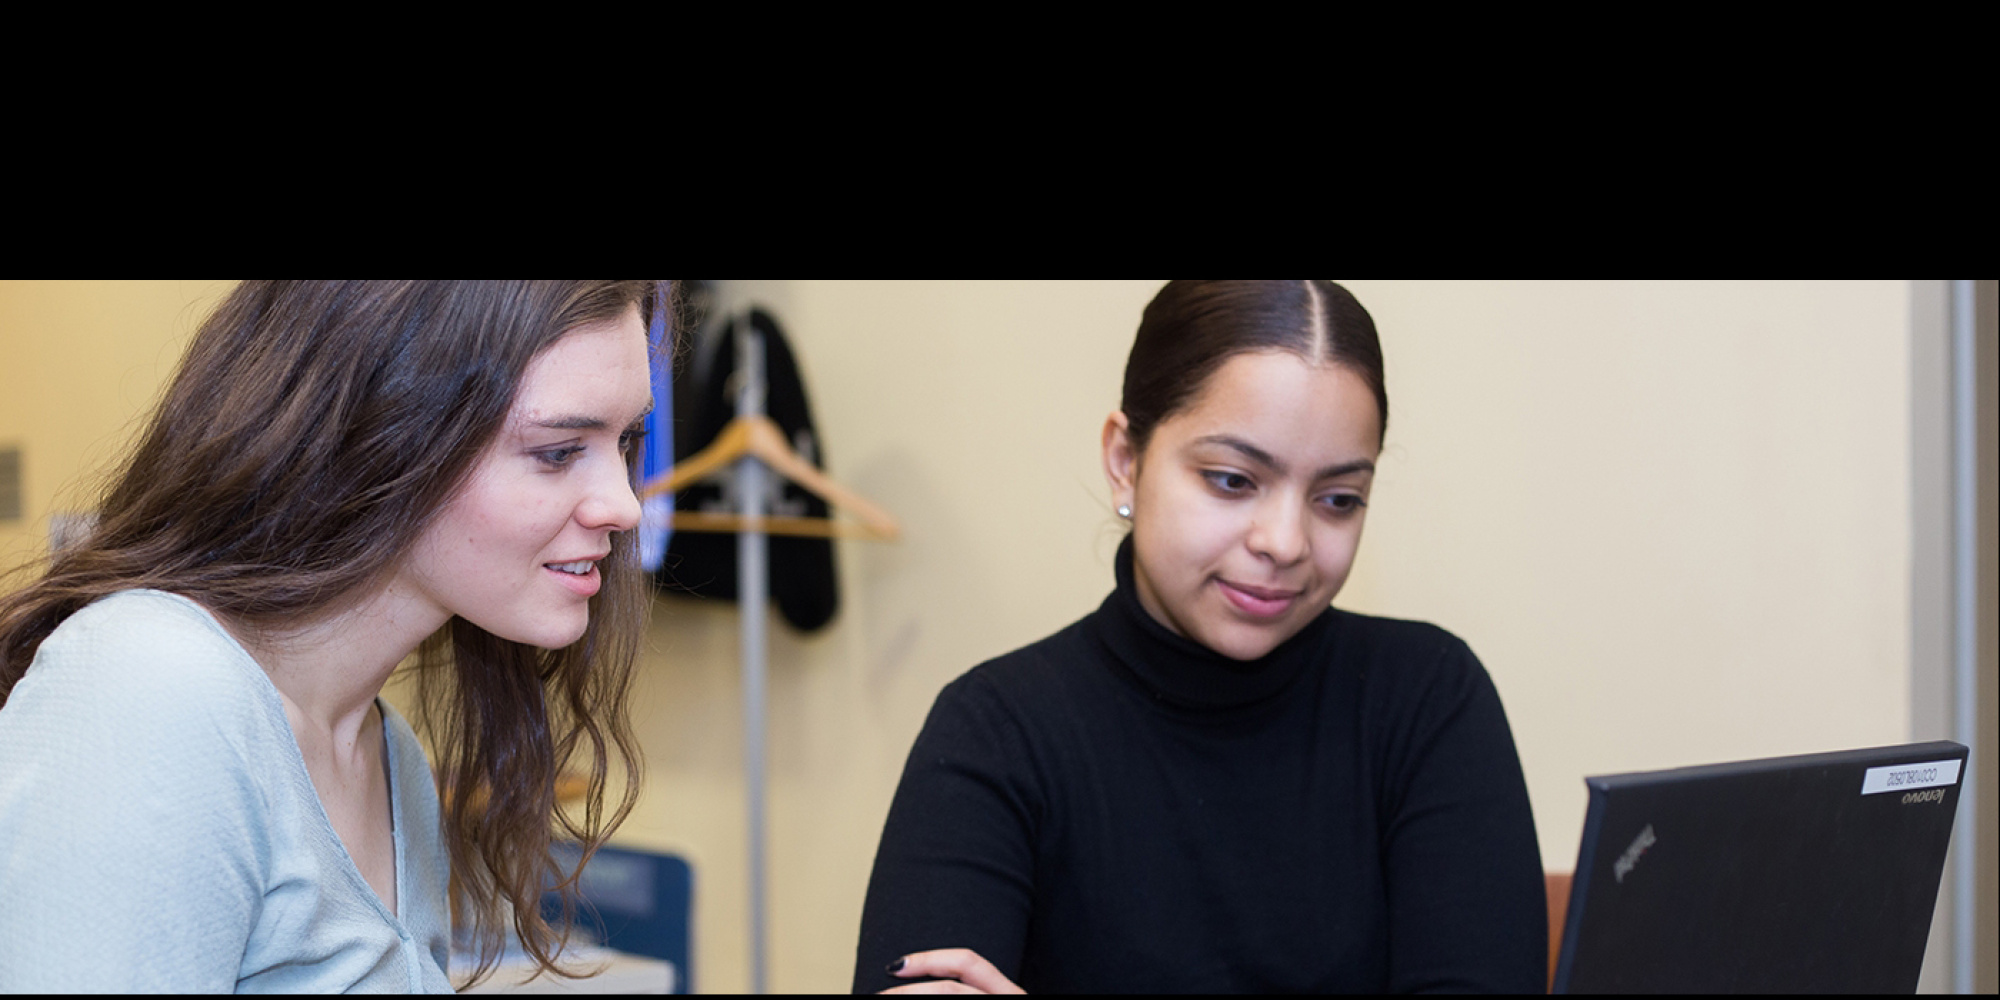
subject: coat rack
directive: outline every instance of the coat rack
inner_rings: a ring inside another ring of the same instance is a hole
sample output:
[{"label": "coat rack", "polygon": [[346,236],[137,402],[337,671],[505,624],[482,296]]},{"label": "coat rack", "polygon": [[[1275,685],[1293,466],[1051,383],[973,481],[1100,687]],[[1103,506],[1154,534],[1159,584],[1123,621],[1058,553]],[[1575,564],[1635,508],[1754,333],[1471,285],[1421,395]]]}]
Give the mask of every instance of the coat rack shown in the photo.
[{"label": "coat rack", "polygon": [[[732,532],[737,534],[748,833],[751,991],[766,993],[766,839],[765,830],[766,610],[769,599],[767,538],[770,534],[893,540],[901,533],[895,518],[829,478],[790,449],[780,428],[765,414],[766,385],[763,342],[745,313],[735,325],[737,415],[707,447],[644,486],[642,497],[674,492],[733,464],[740,507],[737,513],[675,511],[672,520],[674,530]],[[822,518],[770,516],[764,507],[770,474],[781,475],[855,517],[853,522]]]}]

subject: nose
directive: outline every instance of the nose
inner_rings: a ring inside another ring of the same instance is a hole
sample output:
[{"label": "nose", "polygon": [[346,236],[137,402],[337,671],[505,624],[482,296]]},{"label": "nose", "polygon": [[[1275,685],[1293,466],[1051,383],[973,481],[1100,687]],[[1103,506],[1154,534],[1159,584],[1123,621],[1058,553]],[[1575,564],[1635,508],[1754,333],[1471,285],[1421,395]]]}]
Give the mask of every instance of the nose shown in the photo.
[{"label": "nose", "polygon": [[593,481],[587,494],[577,508],[577,519],[583,526],[596,530],[628,531],[637,527],[641,514],[641,505],[623,461],[602,463],[602,472]]},{"label": "nose", "polygon": [[1253,553],[1281,566],[1293,565],[1305,558],[1309,549],[1303,505],[1274,495],[1265,503],[1258,505],[1245,542]]}]

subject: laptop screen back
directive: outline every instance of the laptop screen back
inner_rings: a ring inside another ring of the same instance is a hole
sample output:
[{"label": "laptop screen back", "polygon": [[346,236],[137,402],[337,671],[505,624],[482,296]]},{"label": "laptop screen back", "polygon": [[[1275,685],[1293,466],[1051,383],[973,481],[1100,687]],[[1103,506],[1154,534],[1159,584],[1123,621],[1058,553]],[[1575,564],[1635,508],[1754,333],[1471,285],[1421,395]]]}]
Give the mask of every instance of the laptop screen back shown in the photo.
[{"label": "laptop screen back", "polygon": [[1585,779],[1590,799],[1554,984],[1554,992],[1914,992],[1941,878],[1967,750],[1959,743],[1937,742]]}]

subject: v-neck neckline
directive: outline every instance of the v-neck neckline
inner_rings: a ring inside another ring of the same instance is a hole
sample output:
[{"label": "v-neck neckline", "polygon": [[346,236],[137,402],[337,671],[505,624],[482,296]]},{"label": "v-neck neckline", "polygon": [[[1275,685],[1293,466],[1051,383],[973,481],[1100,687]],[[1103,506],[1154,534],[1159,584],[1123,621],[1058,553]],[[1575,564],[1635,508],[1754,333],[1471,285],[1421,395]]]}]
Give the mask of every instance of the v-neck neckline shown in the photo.
[{"label": "v-neck neckline", "polygon": [[397,793],[395,748],[389,732],[388,710],[379,695],[373,701],[380,717],[384,752],[385,783],[388,796],[394,887],[398,906],[392,909],[361,871],[346,843],[333,825],[303,757],[303,752],[284,712],[282,698],[273,684],[270,691],[278,700],[277,708],[292,737],[291,746],[295,775],[304,779],[306,787],[312,789],[311,802],[316,811],[321,832],[340,848],[350,882],[364,894],[383,918],[399,929],[403,928],[398,912],[402,909],[404,882],[404,839],[401,835],[400,797]]},{"label": "v-neck neckline", "polygon": [[397,779],[397,748],[390,734],[389,707],[378,694],[373,700],[380,721],[386,789],[388,796],[394,887],[397,905],[393,910],[362,873],[350,850],[332,823],[304,759],[298,737],[285,710],[283,696],[264,668],[207,608],[185,596],[162,591],[194,607],[210,625],[237,650],[245,667],[263,684],[259,691],[287,735],[294,780],[303,781],[320,832],[340,849],[350,887],[358,889],[386,922],[397,929],[400,937],[409,935],[399,916],[404,901],[405,869],[404,825]]}]

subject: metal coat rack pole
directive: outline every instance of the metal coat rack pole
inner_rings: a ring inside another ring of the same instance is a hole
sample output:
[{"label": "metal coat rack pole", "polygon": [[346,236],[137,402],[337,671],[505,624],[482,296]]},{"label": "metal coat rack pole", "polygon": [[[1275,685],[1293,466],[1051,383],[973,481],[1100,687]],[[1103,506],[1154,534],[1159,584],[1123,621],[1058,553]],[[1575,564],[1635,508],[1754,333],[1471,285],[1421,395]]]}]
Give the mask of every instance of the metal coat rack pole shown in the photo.
[{"label": "metal coat rack pole", "polygon": [[[766,993],[766,863],[765,824],[766,608],[768,601],[768,536],[756,524],[766,514],[767,479],[774,474],[757,458],[747,455],[737,460],[737,486],[746,526],[737,536],[744,724],[744,759],[746,788],[751,992]],[[735,326],[735,351],[738,364],[737,417],[754,418],[764,413],[766,387],[763,343],[746,315]]]}]

